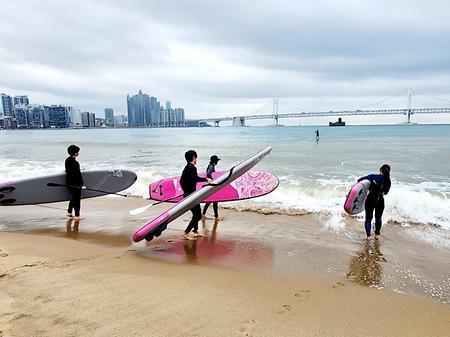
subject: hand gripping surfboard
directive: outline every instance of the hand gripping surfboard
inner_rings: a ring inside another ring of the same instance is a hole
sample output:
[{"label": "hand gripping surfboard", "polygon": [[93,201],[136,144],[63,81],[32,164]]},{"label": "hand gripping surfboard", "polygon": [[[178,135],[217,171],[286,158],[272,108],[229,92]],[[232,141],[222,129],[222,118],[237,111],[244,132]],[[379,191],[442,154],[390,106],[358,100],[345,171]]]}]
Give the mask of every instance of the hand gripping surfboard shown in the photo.
[{"label": "hand gripping surfboard", "polygon": [[205,185],[202,189],[196,191],[180,202],[143,226],[143,227],[136,231],[132,238],[133,242],[138,242],[145,238],[148,241],[152,240],[155,236],[158,237],[166,229],[168,224],[202,201],[221,189],[226,185],[232,182],[256,165],[260,161],[268,154],[271,152],[272,148],[268,146],[248,159],[233,167],[225,174],[224,174],[210,184]]}]

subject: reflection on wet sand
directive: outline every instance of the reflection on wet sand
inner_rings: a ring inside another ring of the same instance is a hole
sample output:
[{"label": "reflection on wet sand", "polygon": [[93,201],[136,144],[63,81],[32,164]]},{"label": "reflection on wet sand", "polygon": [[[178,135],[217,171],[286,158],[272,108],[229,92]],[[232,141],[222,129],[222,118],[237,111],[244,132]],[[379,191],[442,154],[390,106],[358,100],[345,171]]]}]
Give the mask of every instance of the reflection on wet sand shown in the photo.
[{"label": "reflection on wet sand", "polygon": [[240,237],[233,240],[221,238],[218,229],[219,220],[215,219],[211,225],[206,221],[202,219],[202,232],[206,237],[193,240],[182,240],[179,234],[175,237],[164,241],[162,239],[150,242],[142,249],[138,249],[138,254],[150,258],[168,262],[200,264],[231,267],[240,269],[241,267],[246,269],[250,266],[269,266],[273,268],[274,253],[272,247],[268,246],[262,242],[244,241]]},{"label": "reflection on wet sand", "polygon": [[347,278],[359,284],[366,286],[382,286],[382,271],[381,262],[387,262],[380,250],[380,243],[376,239],[374,243],[366,242],[361,250],[357,252],[352,258],[350,262],[350,269],[347,274]]},{"label": "reflection on wet sand", "polygon": [[79,225],[80,221],[79,219],[77,220],[70,218],[69,218],[66,223],[66,230],[67,236],[68,238],[77,239],[79,238]]}]

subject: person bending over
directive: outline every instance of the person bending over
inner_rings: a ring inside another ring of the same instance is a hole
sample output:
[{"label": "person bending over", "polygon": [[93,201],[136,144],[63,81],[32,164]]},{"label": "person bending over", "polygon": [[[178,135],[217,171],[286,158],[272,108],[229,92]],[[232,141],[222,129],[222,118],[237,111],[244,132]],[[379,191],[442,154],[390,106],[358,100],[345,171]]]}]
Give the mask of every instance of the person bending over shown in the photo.
[{"label": "person bending over", "polygon": [[389,192],[391,186],[390,173],[390,167],[388,164],[384,164],[380,169],[380,174],[372,174],[359,178],[358,182],[362,180],[368,180],[371,182],[368,195],[365,202],[365,228],[367,236],[367,240],[371,238],[371,234],[373,214],[375,210],[375,239],[379,238],[382,225],[382,216],[385,205],[383,196]]}]

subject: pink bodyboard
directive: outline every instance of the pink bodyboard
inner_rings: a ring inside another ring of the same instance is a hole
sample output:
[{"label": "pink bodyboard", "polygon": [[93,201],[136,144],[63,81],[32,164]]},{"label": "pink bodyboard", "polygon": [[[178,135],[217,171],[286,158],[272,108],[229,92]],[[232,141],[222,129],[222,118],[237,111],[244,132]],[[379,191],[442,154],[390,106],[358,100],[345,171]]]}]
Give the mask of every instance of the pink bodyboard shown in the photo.
[{"label": "pink bodyboard", "polygon": [[[253,198],[265,195],[276,189],[279,183],[278,178],[270,173],[259,171],[248,171],[231,183],[226,185],[220,190],[215,193],[201,202],[220,202],[240,200]],[[159,201],[178,202],[184,199],[182,198],[183,191],[179,182],[180,177],[174,177],[161,180],[150,184],[149,188],[150,198]],[[213,172],[212,176],[214,180],[229,172]],[[197,190],[201,189],[208,182],[201,182],[197,184]],[[199,177],[206,177],[206,173],[200,173]]]}]

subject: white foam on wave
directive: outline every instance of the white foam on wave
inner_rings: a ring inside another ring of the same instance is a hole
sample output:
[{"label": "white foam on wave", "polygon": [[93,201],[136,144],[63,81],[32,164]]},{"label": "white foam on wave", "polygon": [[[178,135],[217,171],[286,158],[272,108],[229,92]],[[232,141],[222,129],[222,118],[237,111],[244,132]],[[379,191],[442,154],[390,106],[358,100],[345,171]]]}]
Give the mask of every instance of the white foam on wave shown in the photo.
[{"label": "white foam on wave", "polygon": [[406,225],[421,224],[437,226],[443,229],[450,231],[450,200],[444,196],[426,190],[419,186],[415,185],[397,184],[392,187],[390,192],[385,198],[386,204],[385,217],[386,221],[394,221]]},{"label": "white foam on wave", "polygon": [[[279,188],[267,196],[246,201],[230,203],[228,207],[240,210],[260,211],[264,213],[277,213],[295,215],[299,215],[311,213],[325,213],[329,215],[328,226],[333,229],[339,229],[344,227],[343,205],[348,189],[353,183],[334,180],[327,181],[322,179],[318,184],[307,182],[296,181],[291,184],[287,181],[280,184]],[[394,182],[390,192],[385,197],[385,211],[383,217],[383,222],[393,221],[399,223],[404,227],[416,224],[422,224],[432,226],[438,226],[443,229],[450,231],[450,198],[433,188],[440,188],[442,183],[433,184],[427,183],[427,189],[420,185],[410,185]],[[356,216],[361,222],[364,218],[364,212]]]},{"label": "white foam on wave", "polygon": [[[337,230],[345,226],[345,218],[343,210],[343,204],[349,188],[353,185],[354,181],[344,181],[333,178],[328,179],[323,176],[319,178],[297,178],[282,176],[280,180],[280,186],[273,192],[263,197],[254,199],[227,203],[222,203],[222,207],[266,213],[276,213],[294,215],[299,215],[312,213],[321,214],[326,214],[326,227]],[[385,198],[386,207],[382,222],[394,221],[405,227],[420,224],[435,226],[450,231],[450,182],[437,182],[427,181],[416,184],[407,184],[397,181],[393,181],[391,190]],[[5,159],[0,162],[0,180],[13,180],[58,173],[62,173],[65,165],[59,161],[49,161],[43,162],[9,159]],[[126,169],[136,172],[138,176],[137,182],[124,192],[137,197],[148,198],[149,194],[148,187],[150,183],[175,175],[175,167],[168,171],[163,169],[159,166],[142,166],[142,163],[131,163],[126,165]],[[111,163],[88,163],[82,162],[82,169],[86,170],[111,168]],[[362,221],[364,217],[363,213],[357,217]],[[125,168],[123,164],[113,168]]]}]

